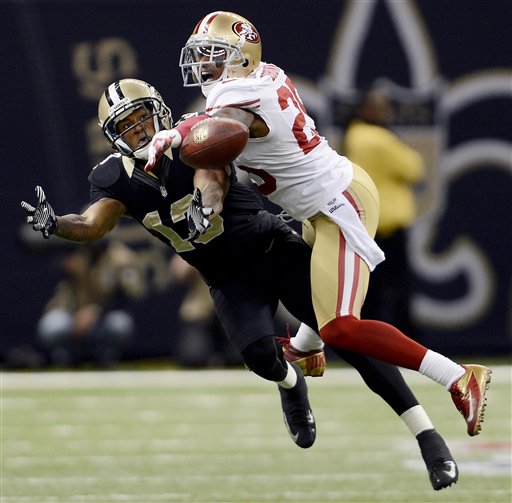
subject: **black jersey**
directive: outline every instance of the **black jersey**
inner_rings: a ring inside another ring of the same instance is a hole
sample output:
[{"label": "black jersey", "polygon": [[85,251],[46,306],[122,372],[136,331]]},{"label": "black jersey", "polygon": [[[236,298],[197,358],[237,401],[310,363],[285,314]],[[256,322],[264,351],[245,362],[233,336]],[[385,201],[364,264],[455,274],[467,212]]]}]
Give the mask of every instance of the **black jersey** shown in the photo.
[{"label": "black jersey", "polygon": [[134,218],[152,234],[177,251],[188,263],[197,268],[210,286],[216,310],[227,334],[241,351],[255,340],[273,333],[273,316],[280,299],[291,314],[313,327],[317,326],[312,304],[309,268],[312,250],[293,229],[263,208],[261,196],[250,186],[237,182],[233,173],[222,213],[213,218],[211,228],[194,242],[186,241],[189,231],[185,215],[192,197],[194,170],[177,161],[172,161],[164,155],[160,163],[158,177],[143,172],[144,163],[114,153],[94,168],[89,177],[92,203],[104,198],[117,199],[126,206],[128,215]]},{"label": "black jersey", "polygon": [[194,242],[186,241],[189,231],[185,214],[192,197],[194,170],[177,160],[172,161],[164,155],[159,165],[158,176],[153,176],[143,171],[143,162],[114,153],[95,167],[89,176],[92,203],[104,198],[117,199],[126,206],[128,215],[134,218],[152,234],[174,249],[190,264],[197,268],[210,284],[231,275],[238,275],[240,268],[246,268],[251,262],[251,257],[258,256],[270,247],[274,234],[274,228],[281,223],[272,215],[264,210],[260,196],[251,187],[237,181],[236,175],[232,172],[230,187],[225,199],[223,212],[212,219],[212,226]]}]

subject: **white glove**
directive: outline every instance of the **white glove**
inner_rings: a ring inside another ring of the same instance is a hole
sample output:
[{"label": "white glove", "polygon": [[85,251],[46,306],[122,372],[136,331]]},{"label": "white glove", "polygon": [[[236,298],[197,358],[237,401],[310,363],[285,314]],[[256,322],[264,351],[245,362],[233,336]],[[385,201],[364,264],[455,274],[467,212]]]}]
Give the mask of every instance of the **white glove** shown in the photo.
[{"label": "white glove", "polygon": [[146,172],[151,171],[165,152],[170,148],[176,148],[180,146],[182,141],[181,135],[175,128],[170,130],[164,130],[155,134],[150,143],[148,151],[148,160],[144,168]]}]

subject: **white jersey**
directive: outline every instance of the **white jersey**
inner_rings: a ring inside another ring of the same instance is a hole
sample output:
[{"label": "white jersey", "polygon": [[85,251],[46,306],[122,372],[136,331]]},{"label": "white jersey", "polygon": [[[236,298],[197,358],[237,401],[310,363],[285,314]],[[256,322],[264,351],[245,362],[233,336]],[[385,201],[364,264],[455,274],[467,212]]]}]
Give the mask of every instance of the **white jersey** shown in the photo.
[{"label": "white jersey", "polygon": [[223,108],[235,107],[250,111],[261,117],[269,127],[269,134],[262,138],[250,138],[244,150],[235,162],[239,168],[248,172],[253,182],[257,184],[261,193],[288,212],[291,216],[300,221],[318,214],[330,200],[342,193],[351,183],[353,171],[351,162],[333,150],[325,139],[317,133],[313,119],[308,115],[295,87],[283,70],[271,64],[261,63],[249,78],[227,79],[214,86],[207,98],[206,113],[212,113]]},{"label": "white jersey", "polygon": [[292,82],[281,69],[272,64],[262,63],[249,78],[228,79],[216,84],[207,96],[206,113],[214,113],[223,108],[235,107],[250,111],[261,117],[270,129],[268,135],[261,138],[250,138],[241,155],[234,162],[241,169],[248,172],[262,194],[266,196],[298,221],[323,213],[338,224],[351,248],[365,260],[371,270],[384,259],[384,254],[367,232],[355,209],[343,193],[353,180],[353,167],[350,161],[333,150],[325,139],[318,134],[313,120],[308,114]]}]

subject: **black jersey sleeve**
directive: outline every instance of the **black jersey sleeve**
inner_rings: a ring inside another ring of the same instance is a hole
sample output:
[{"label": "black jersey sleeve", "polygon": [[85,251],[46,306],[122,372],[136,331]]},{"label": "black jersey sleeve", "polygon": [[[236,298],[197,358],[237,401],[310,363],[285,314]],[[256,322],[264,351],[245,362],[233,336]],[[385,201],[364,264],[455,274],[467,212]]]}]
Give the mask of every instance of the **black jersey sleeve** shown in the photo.
[{"label": "black jersey sleeve", "polygon": [[90,183],[98,187],[108,187],[114,184],[118,180],[121,173],[122,165],[121,155],[113,154],[94,167],[89,175],[88,179]]},{"label": "black jersey sleeve", "polygon": [[123,191],[119,189],[123,182],[123,163],[121,155],[117,154],[113,154],[97,165],[93,169],[89,175],[88,179],[90,184],[90,199],[92,204],[103,198],[110,198],[118,200],[126,204],[123,195]]}]

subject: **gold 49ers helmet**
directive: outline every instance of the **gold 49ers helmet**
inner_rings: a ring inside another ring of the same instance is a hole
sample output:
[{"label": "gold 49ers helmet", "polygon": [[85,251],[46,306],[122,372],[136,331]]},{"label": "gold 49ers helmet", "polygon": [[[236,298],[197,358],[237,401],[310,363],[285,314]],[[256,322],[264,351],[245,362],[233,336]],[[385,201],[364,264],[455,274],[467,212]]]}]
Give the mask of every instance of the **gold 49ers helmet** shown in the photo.
[{"label": "gold 49ers helmet", "polygon": [[[117,151],[126,156],[147,160],[148,150],[152,135],[149,135],[144,124],[152,117],[155,133],[172,127],[172,117],[170,109],[166,106],[157,90],[149,84],[143,81],[135,79],[123,79],[114,82],[105,90],[100,99],[98,107],[99,124],[108,143]],[[146,134],[146,140],[141,145],[133,150],[123,138],[126,132],[140,125]],[[117,126],[121,120],[126,119],[130,114],[139,109],[145,109],[147,113],[143,114],[139,121],[127,128],[120,131]]]},{"label": "gold 49ers helmet", "polygon": [[[223,11],[216,11],[207,15],[198,23],[181,52],[180,65],[185,87],[201,86],[206,97],[214,85],[226,78],[246,77],[257,68],[261,61],[262,48],[260,36],[255,27],[245,18],[234,13]],[[215,72],[210,71],[213,64],[219,71]],[[218,73],[222,67],[222,73]]]}]

